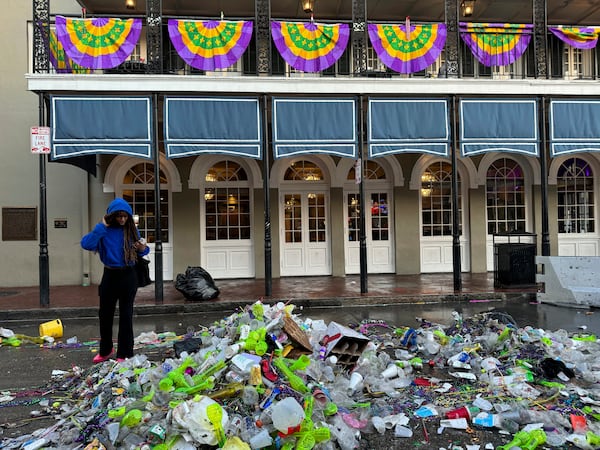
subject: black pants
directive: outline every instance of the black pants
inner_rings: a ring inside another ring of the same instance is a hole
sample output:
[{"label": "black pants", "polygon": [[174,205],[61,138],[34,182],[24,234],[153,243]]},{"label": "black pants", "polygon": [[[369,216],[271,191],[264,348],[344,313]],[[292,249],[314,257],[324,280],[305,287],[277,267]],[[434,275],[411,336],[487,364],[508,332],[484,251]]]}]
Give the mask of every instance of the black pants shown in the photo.
[{"label": "black pants", "polygon": [[119,304],[119,323],[117,347],[117,358],[128,358],[133,356],[134,337],[133,332],[133,307],[137,289],[137,280],[134,267],[123,269],[111,269],[105,268],[102,280],[99,286],[99,295],[100,303],[99,308],[100,342],[99,355],[106,356],[111,352],[113,347],[112,328],[117,301]]}]

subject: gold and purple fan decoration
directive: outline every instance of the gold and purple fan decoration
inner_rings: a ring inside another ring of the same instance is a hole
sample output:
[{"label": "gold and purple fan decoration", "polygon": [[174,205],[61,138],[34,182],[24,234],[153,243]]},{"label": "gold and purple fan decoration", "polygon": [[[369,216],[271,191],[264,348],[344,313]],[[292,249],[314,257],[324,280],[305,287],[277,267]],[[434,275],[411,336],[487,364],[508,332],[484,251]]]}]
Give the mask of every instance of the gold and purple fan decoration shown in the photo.
[{"label": "gold and purple fan decoration", "polygon": [[70,60],[70,58],[66,55],[62,46],[57,38],[54,30],[50,30],[49,45],[49,58],[52,65],[57,73],[89,73],[90,70],[82,67]]},{"label": "gold and purple fan decoration", "polygon": [[332,66],[343,54],[349,41],[350,29],[348,24],[320,24],[312,21],[307,23],[298,22],[271,21],[271,32],[276,47],[284,60],[294,69],[305,72],[320,72]]},{"label": "gold and purple fan decoration", "polygon": [[381,62],[391,69],[399,73],[412,73],[421,71],[432,65],[437,59],[444,48],[447,35],[446,25],[444,23],[412,25],[407,18],[405,25],[381,24],[368,24],[368,34],[373,47]]},{"label": "gold and purple fan decoration", "polygon": [[138,19],[94,18],[90,19],[82,19],[66,18],[62,16],[56,16],[56,31],[58,40],[62,45],[67,56],[74,62],[82,67],[90,69],[107,69],[116,67],[125,61],[133,52],[141,34],[142,20]]},{"label": "gold and purple fan decoration", "polygon": [[470,49],[477,60],[486,67],[497,66],[505,66],[511,64],[520,58],[525,52],[532,37],[533,25],[529,24],[491,23],[464,23],[460,22],[460,34],[462,39]]},{"label": "gold and purple fan decoration", "polygon": [[596,26],[585,26],[581,27],[567,26],[559,26],[555,27],[549,27],[550,31],[561,40],[572,47],[580,49],[591,49],[596,47],[600,31],[600,27]]},{"label": "gold and purple fan decoration", "polygon": [[251,39],[253,25],[251,21],[201,21],[169,19],[168,24],[169,35],[175,49],[181,58],[189,65],[199,70],[210,71],[228,68],[237,62],[243,55]]}]

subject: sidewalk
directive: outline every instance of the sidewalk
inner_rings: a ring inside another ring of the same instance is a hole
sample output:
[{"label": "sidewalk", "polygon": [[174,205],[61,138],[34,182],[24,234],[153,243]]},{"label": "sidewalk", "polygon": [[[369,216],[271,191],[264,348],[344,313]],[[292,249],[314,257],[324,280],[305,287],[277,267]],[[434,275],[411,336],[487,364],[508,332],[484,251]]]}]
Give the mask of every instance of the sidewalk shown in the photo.
[{"label": "sidewalk", "polygon": [[[216,280],[216,284],[220,291],[220,296],[215,300],[194,302],[185,300],[184,296],[175,289],[173,281],[164,282],[163,303],[156,302],[155,283],[138,290],[135,308],[137,314],[198,313],[217,310],[231,311],[240,306],[260,300],[267,302],[290,301],[299,306],[322,306],[367,305],[372,304],[433,302],[481,299],[531,298],[537,291],[537,286],[494,289],[493,273],[473,274],[466,273],[462,275],[462,290],[455,293],[453,287],[453,274],[446,274],[396,275],[370,275],[367,280],[367,294],[360,294],[360,276],[332,277],[287,277],[272,280],[271,297],[265,297],[265,279]],[[0,288],[0,320],[18,320],[52,318],[58,313],[63,317],[95,316],[97,312],[97,286],[50,286],[49,306],[40,306],[39,286],[26,287]]]}]

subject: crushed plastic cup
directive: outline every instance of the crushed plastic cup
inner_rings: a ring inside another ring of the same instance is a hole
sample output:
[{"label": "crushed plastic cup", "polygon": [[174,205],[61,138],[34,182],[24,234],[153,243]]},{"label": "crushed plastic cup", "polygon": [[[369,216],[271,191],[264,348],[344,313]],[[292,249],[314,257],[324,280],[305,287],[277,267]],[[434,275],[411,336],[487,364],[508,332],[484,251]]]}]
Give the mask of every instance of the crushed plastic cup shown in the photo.
[{"label": "crushed plastic cup", "polygon": [[273,440],[265,428],[255,435],[250,438],[249,444],[252,449],[258,449],[267,447],[273,444]]},{"label": "crushed plastic cup", "polygon": [[446,415],[446,419],[455,419],[462,418],[470,420],[473,415],[479,413],[479,408],[463,406],[447,412]]},{"label": "crushed plastic cup", "polygon": [[408,438],[412,437],[413,433],[412,429],[408,427],[401,425],[396,425],[394,432],[395,437],[399,437]]},{"label": "crushed plastic cup", "polygon": [[143,414],[141,410],[137,409],[132,409],[126,413],[123,417],[121,421],[121,426],[125,426],[129,428],[132,428],[136,426],[141,422]]},{"label": "crushed plastic cup", "polygon": [[398,371],[399,368],[394,364],[388,366],[382,373],[383,378],[389,379],[398,376],[399,372]]},{"label": "crushed plastic cup", "polygon": [[348,389],[349,391],[354,392],[359,388],[363,381],[363,376],[359,373],[354,371],[351,375],[349,384]]},{"label": "crushed plastic cup", "polygon": [[473,405],[481,410],[486,411],[490,411],[494,408],[493,407],[492,403],[485,399],[481,397],[477,397],[472,403],[473,403]]},{"label": "crushed plastic cup", "polygon": [[442,419],[440,422],[440,426],[446,428],[461,429],[466,430],[469,426],[466,418],[455,418],[453,419]]},{"label": "crushed plastic cup", "polygon": [[572,428],[573,428],[573,432],[579,434],[584,434],[587,430],[587,426],[586,419],[584,416],[574,415],[576,414],[571,414],[570,416],[570,420]]}]

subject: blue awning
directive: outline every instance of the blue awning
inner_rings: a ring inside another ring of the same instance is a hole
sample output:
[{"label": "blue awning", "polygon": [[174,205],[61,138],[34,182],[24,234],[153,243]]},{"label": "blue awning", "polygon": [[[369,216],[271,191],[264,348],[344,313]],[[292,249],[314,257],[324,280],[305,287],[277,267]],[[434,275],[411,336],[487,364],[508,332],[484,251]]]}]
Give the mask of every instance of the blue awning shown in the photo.
[{"label": "blue awning", "polygon": [[52,158],[56,159],[93,154],[118,154],[148,158],[152,157],[152,104],[151,97],[110,97],[88,96],[51,96],[50,120],[51,126]]},{"label": "blue awning", "polygon": [[344,157],[356,158],[358,139],[356,111],[356,100],[352,98],[341,99],[337,98],[273,98],[273,135],[274,157],[279,158],[311,153],[328,154]]},{"label": "blue awning", "polygon": [[182,157],[203,154],[225,154],[260,159],[262,155],[261,148],[261,116],[258,98],[222,97],[174,97],[166,96],[164,102],[164,130],[166,154],[168,158]]},{"label": "blue awning", "polygon": [[370,98],[368,105],[368,141],[369,157],[376,157],[399,153],[426,153],[447,156],[449,151],[450,137],[450,131],[448,111],[448,103],[446,99],[374,99]]},{"label": "blue awning", "polygon": [[564,99],[559,100],[553,99],[550,103],[549,121],[550,125],[550,148],[552,156],[581,152],[600,152],[600,101],[596,100]]},{"label": "blue awning", "polygon": [[520,153],[535,156],[539,155],[537,100],[533,99],[460,99],[460,139],[461,155],[468,156],[489,152],[497,152]]}]

